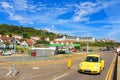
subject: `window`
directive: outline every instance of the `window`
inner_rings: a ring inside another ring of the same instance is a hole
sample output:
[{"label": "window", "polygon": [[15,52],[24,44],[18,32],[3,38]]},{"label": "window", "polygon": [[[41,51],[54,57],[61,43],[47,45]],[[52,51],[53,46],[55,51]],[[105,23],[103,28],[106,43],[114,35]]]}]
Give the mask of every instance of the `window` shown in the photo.
[{"label": "window", "polygon": [[98,62],[99,61],[98,57],[91,56],[87,56],[89,57],[86,57],[85,61],[88,62]]}]

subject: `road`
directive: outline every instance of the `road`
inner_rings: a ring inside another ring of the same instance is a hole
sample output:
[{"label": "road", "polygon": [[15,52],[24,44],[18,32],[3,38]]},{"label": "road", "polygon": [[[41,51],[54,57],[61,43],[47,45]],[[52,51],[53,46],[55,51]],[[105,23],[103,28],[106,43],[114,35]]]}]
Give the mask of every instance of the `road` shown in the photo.
[{"label": "road", "polygon": [[[13,78],[13,76],[11,74],[12,73],[12,68],[11,67],[7,67],[8,66],[4,67],[0,65],[0,80],[4,80],[5,79],[5,80],[9,80],[10,78]],[[12,80],[12,79],[11,79]]]},{"label": "road", "polygon": [[[71,69],[67,69],[67,63],[56,65],[54,64],[55,65],[43,66],[26,66],[17,68],[17,69],[19,72],[19,74],[11,80],[105,80],[105,78],[106,76],[111,63],[115,55],[114,54],[109,52],[106,52],[102,54],[101,55],[105,61],[105,68],[101,73],[100,75],[92,75],[80,73],[78,71],[78,66],[81,61],[82,60],[73,61],[73,65],[72,65]],[[9,80],[8,78],[5,80]]]},{"label": "road", "polygon": [[[50,57],[48,56],[37,57],[36,55],[36,57],[26,56],[21,55],[23,56],[15,56],[16,62],[21,62],[28,61],[41,60],[54,60],[58,59],[56,60],[60,59],[62,58],[51,57],[50,55]],[[5,62],[14,62],[14,56],[13,55],[11,56],[2,56],[0,57],[0,61]]]}]

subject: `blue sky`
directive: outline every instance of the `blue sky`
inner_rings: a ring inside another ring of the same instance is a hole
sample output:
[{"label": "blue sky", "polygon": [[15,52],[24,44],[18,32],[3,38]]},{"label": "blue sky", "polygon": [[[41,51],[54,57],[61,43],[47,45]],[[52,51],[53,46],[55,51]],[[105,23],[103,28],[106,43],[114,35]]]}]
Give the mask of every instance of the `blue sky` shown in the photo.
[{"label": "blue sky", "polygon": [[66,34],[73,36],[90,36],[94,37],[98,39],[110,39],[115,40],[120,42],[120,0],[0,0],[0,24],[9,24],[22,26],[29,27],[33,27],[37,29],[41,29],[46,30],[57,33]]}]

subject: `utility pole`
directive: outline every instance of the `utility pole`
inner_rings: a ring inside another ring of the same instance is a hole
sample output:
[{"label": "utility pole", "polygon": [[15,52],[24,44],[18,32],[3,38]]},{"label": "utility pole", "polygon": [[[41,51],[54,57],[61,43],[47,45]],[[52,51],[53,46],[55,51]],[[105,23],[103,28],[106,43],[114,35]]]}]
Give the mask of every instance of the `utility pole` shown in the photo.
[{"label": "utility pole", "polygon": [[17,72],[16,67],[16,56],[15,58],[16,52],[16,39],[15,37],[13,42],[14,46],[14,53],[15,51],[13,58],[14,58],[13,67],[13,76],[16,76]]},{"label": "utility pole", "polygon": [[88,54],[89,45],[87,42],[87,52]]}]

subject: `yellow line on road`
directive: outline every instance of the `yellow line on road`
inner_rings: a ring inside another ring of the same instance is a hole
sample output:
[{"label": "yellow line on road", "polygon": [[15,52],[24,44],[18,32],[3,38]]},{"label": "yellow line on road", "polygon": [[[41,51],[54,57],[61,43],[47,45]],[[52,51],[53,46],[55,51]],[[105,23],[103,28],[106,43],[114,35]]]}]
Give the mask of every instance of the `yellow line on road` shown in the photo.
[{"label": "yellow line on road", "polygon": [[110,66],[107,74],[105,80],[111,80],[112,75],[114,66],[115,65],[114,61],[115,63],[116,57],[117,56],[116,54]]}]

